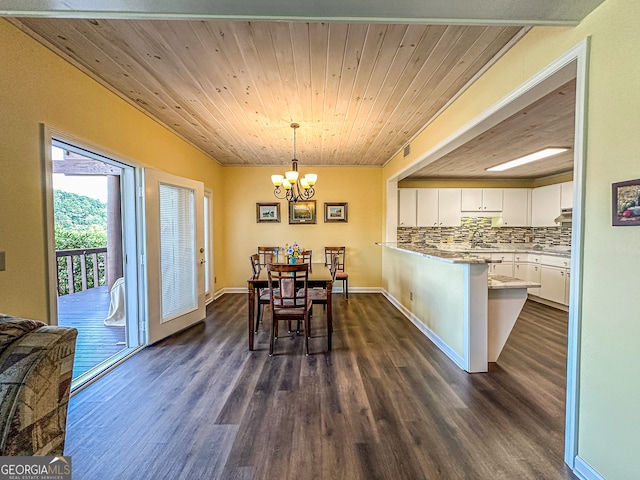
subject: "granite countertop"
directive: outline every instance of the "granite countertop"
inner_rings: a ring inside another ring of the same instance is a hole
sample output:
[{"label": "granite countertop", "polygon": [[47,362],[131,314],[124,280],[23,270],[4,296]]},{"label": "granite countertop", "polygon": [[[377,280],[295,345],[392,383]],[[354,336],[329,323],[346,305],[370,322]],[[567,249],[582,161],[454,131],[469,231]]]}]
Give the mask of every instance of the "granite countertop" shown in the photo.
[{"label": "granite countertop", "polygon": [[[548,246],[530,243],[508,243],[482,244],[473,248],[469,243],[441,243],[443,244],[431,245],[427,247],[449,252],[488,253],[517,253],[515,252],[549,255],[570,257],[571,253],[571,246]],[[399,244],[399,248],[404,248],[410,245],[411,248],[424,248],[419,245],[405,244]]]},{"label": "granite countertop", "polygon": [[460,250],[444,250],[437,248],[433,248],[429,246],[422,246],[410,244],[400,244],[393,242],[376,242],[377,245],[417,255],[424,257],[442,261],[447,263],[470,264],[482,264],[490,262],[485,259]]},{"label": "granite countertop", "polygon": [[501,275],[488,275],[488,289],[502,289],[525,288],[537,288],[541,287],[541,284],[534,282],[529,281],[507,276]]}]

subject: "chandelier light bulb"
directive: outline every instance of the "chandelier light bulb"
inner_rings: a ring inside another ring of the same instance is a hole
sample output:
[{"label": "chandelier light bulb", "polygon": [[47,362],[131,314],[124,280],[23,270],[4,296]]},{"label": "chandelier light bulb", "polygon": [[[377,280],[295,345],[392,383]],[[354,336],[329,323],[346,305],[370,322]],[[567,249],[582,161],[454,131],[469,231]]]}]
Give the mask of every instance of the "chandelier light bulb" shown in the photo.
[{"label": "chandelier light bulb", "polygon": [[293,153],[292,166],[291,170],[286,172],[284,176],[276,174],[271,176],[271,180],[274,187],[274,196],[279,199],[285,199],[289,202],[306,201],[312,199],[315,193],[314,186],[317,181],[317,174],[307,174],[303,177],[299,178],[298,167],[298,161],[296,157],[296,131],[299,126],[297,123],[291,123],[291,127],[294,131]]},{"label": "chandelier light bulb", "polygon": [[271,178],[273,185],[277,187],[282,185],[283,183],[284,178],[282,175],[274,174],[276,175],[272,175]]}]

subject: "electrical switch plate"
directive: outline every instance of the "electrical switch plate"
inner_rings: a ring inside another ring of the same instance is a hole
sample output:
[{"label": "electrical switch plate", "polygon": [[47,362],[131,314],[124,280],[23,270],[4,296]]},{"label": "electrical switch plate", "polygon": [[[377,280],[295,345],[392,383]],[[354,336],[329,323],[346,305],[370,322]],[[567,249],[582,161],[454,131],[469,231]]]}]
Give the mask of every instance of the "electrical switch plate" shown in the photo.
[{"label": "electrical switch plate", "polygon": [[5,271],[6,267],[5,266],[5,253],[4,251],[0,251],[0,271]]}]

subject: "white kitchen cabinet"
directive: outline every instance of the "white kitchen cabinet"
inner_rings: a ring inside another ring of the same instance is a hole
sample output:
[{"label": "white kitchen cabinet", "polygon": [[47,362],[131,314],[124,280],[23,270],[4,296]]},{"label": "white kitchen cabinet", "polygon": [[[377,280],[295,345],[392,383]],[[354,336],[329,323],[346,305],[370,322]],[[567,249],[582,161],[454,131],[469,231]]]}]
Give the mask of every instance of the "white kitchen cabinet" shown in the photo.
[{"label": "white kitchen cabinet", "polygon": [[465,212],[500,212],[503,208],[503,189],[489,189],[473,188],[471,189],[462,189],[461,194],[461,210]]},{"label": "white kitchen cabinet", "polygon": [[566,288],[565,284],[566,280],[566,269],[559,267],[545,265],[541,265],[541,280],[540,297],[561,304],[566,304],[565,296]]},{"label": "white kitchen cabinet", "polygon": [[560,184],[555,184],[532,189],[531,225],[535,227],[558,226],[553,220],[560,215],[561,193],[561,188]]},{"label": "white kitchen cabinet", "polygon": [[404,188],[402,189],[398,189],[398,226],[405,227],[416,227],[417,198],[417,189],[413,188],[408,189]]},{"label": "white kitchen cabinet", "polygon": [[417,190],[417,227],[426,226],[431,227],[439,225],[439,193],[438,189],[432,188],[421,188]]},{"label": "white kitchen cabinet", "polygon": [[461,220],[461,189],[457,188],[446,188],[442,189],[438,189],[438,193],[439,199],[438,204],[439,222],[439,226],[444,227],[460,226]]},{"label": "white kitchen cabinet", "polygon": [[[514,277],[540,284],[540,255],[517,252],[514,255]],[[529,288],[527,293],[538,296],[540,295],[539,288]]]},{"label": "white kitchen cabinet", "polygon": [[568,182],[560,183],[561,189],[561,196],[560,205],[561,209],[567,209],[573,207],[573,181]]},{"label": "white kitchen cabinet", "polygon": [[515,276],[514,275],[514,253],[491,253],[491,260],[500,260],[500,262],[491,263],[489,271],[493,274],[498,275],[503,275],[511,277]]},{"label": "white kitchen cabinet", "polygon": [[503,191],[502,226],[509,227],[517,227],[528,226],[531,224],[530,215],[530,202],[531,190],[526,188],[508,188]]},{"label": "white kitchen cabinet", "polygon": [[543,255],[541,257],[541,287],[539,296],[545,299],[553,301],[560,304],[569,305],[570,271],[570,257]]},{"label": "white kitchen cabinet", "polygon": [[[541,267],[539,264],[529,263],[528,262],[526,272],[526,280],[540,284],[541,284]],[[540,296],[540,288],[530,288],[527,292],[533,295]]]},{"label": "white kitchen cabinet", "polygon": [[398,189],[399,194],[398,205],[398,226],[405,227],[426,226],[431,227],[435,226],[444,227],[459,226],[461,217],[461,189],[450,188],[442,189],[421,189],[411,188],[407,189]]}]

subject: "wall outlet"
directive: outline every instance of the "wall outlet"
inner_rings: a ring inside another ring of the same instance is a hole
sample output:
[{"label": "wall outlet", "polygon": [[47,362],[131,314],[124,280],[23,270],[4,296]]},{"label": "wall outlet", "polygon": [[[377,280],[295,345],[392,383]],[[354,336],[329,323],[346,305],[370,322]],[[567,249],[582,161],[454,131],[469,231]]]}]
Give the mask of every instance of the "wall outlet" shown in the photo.
[{"label": "wall outlet", "polygon": [[6,270],[5,257],[5,253],[4,251],[0,251],[0,271],[4,271]]},{"label": "wall outlet", "polygon": [[217,283],[217,278],[218,277],[214,276],[214,284]]},{"label": "wall outlet", "polygon": [[413,298],[413,292],[410,292],[410,299],[412,302]]}]

